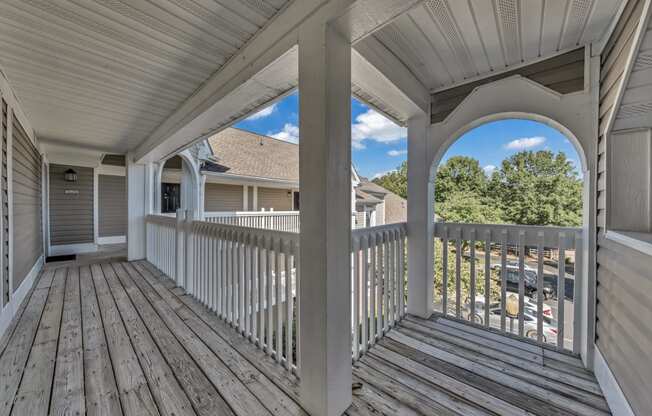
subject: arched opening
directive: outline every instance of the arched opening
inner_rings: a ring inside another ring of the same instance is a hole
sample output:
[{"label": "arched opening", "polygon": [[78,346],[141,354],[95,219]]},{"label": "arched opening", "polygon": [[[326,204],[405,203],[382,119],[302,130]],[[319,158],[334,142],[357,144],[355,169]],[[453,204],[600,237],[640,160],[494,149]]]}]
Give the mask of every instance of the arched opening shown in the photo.
[{"label": "arched opening", "polygon": [[585,277],[582,271],[583,231],[589,224],[584,208],[588,201],[588,173],[584,151],[580,142],[569,130],[553,120],[537,115],[517,113],[505,113],[484,117],[467,124],[441,143],[435,151],[430,176],[433,190],[435,219],[435,310],[483,325],[565,349],[579,351],[579,328],[582,312],[578,303]]},{"label": "arched opening", "polygon": [[200,189],[201,181],[199,177],[199,173],[192,158],[183,152],[158,163],[160,164],[157,173],[156,184],[156,211],[165,214],[170,214],[174,213],[179,209],[187,210],[197,219],[201,213],[200,194]]}]

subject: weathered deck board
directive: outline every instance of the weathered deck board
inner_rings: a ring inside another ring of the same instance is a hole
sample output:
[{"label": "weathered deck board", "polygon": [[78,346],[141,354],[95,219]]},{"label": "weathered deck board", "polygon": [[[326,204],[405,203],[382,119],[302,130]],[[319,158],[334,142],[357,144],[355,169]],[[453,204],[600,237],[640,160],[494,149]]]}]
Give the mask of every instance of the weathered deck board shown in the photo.
[{"label": "weathered deck board", "polygon": [[113,366],[109,352],[100,310],[89,266],[81,266],[80,271],[80,289],[82,308],[82,323],[83,355],[85,398],[87,416],[122,416],[122,408],[114,374]]},{"label": "weathered deck board", "polygon": [[[127,415],[158,415],[159,413],[146,380],[130,338],[132,334],[128,334],[113,297],[104,276],[102,269],[99,265],[92,265],[91,270],[93,282],[98,300],[110,355],[120,396],[123,413]],[[142,352],[146,358],[147,350]],[[134,343],[143,344],[133,339]]]},{"label": "weathered deck board", "polygon": [[14,401],[17,390],[37,331],[50,289],[54,275],[54,271],[43,272],[40,279],[36,284],[36,288],[30,298],[25,310],[20,319],[0,358],[0,415],[4,416],[9,414]]},{"label": "weathered deck board", "polygon": [[[300,381],[232,328],[146,261],[73,266],[44,271],[0,345],[0,416],[12,414],[123,415],[168,415],[303,416],[308,414],[298,405]],[[353,366],[353,381],[362,385],[355,391],[347,416],[416,415],[599,416],[608,415],[608,409],[592,374],[584,369],[576,356],[564,354],[441,317],[424,320],[409,316],[395,327]]]},{"label": "weathered deck board", "polygon": [[82,415],[86,413],[84,395],[84,369],[82,337],[82,325],[79,269],[75,267],[69,269],[66,287],[58,350],[56,362],[50,413],[56,415]]},{"label": "weathered deck board", "polygon": [[32,415],[36,416],[47,415],[57,353],[57,349],[67,274],[67,269],[57,269],[35,338],[29,353],[29,358],[25,368],[11,413],[15,415]]}]

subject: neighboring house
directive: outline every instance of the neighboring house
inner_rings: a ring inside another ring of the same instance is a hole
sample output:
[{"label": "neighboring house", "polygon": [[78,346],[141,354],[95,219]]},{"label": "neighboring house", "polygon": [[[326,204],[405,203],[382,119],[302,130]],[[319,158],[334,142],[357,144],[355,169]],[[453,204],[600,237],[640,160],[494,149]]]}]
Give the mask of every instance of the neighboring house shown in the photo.
[{"label": "neighboring house", "polygon": [[[299,211],[299,145],[289,142],[235,128],[228,128],[193,146],[191,152],[199,163],[201,174],[205,177],[204,198],[204,212],[260,211]],[[358,175],[354,168],[352,174],[352,226],[358,228],[405,221],[407,214],[407,202],[402,198]],[[162,176],[161,207],[163,212],[174,212],[180,205],[182,167],[183,163],[178,155],[166,161]]]},{"label": "neighboring house", "polygon": [[356,222],[356,228],[381,225],[406,221],[407,215],[407,201],[379,185],[362,177],[355,188]]}]

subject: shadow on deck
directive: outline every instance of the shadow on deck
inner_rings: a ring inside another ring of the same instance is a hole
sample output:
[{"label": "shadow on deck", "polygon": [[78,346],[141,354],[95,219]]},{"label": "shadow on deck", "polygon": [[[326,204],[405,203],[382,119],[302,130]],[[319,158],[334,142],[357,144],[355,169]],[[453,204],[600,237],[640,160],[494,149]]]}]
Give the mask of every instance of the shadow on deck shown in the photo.
[{"label": "shadow on deck", "polygon": [[[78,414],[133,415],[306,415],[298,403],[298,381],[198,302],[190,297],[147,262],[119,262],[78,266],[72,265],[45,269],[0,343],[0,415]],[[609,412],[593,375],[582,368],[578,358],[555,352],[442,318],[423,320],[409,316],[354,365],[354,382],[363,383],[354,393],[354,402],[347,412],[351,415],[414,415],[601,415]]]}]

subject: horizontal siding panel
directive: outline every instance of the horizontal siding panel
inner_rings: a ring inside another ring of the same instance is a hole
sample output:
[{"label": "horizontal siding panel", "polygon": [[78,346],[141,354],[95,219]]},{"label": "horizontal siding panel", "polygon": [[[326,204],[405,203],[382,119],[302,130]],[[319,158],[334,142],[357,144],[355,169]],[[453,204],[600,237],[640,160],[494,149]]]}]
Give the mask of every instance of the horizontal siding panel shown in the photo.
[{"label": "horizontal siding panel", "polygon": [[[50,169],[50,189],[49,193],[50,215],[50,237],[52,245],[94,243],[94,215],[93,211],[94,189],[94,177],[92,168],[51,164]],[[78,180],[74,182],[65,182],[64,177],[64,172],[70,168],[77,172]],[[77,190],[78,194],[66,194],[65,190]]]},{"label": "horizontal siding panel", "polygon": [[13,228],[11,232],[13,240],[13,285],[14,291],[18,289],[38,259],[43,253],[42,226],[42,217],[41,182],[42,174],[41,156],[15,117],[13,121],[13,156],[12,160],[13,218]]},{"label": "horizontal siding panel", "polygon": [[211,183],[206,183],[205,190],[205,198],[204,209],[209,212],[214,211],[239,211],[243,210],[244,197],[243,194],[243,187],[239,185],[231,185]]},{"label": "horizontal siding panel", "polygon": [[287,211],[292,210],[292,195],[288,195],[289,190],[285,189],[258,187],[258,208],[259,210],[263,208],[267,210],[272,209],[276,211]]}]

